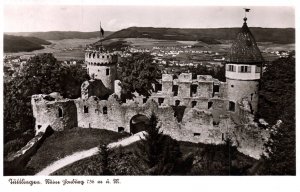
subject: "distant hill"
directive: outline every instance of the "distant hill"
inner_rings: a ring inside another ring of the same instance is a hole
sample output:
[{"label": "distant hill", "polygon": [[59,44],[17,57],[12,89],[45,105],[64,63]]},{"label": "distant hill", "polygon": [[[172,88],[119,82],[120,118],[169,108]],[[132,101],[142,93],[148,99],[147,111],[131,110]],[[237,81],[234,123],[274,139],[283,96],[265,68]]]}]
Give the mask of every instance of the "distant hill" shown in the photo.
[{"label": "distant hill", "polygon": [[12,36],[14,35],[4,35],[4,43],[3,41],[4,47],[4,52],[13,52],[32,51],[41,49],[45,48],[41,45],[47,45],[51,44],[51,43],[45,40],[34,37]]},{"label": "distant hill", "polygon": [[[30,36],[35,37],[46,40],[53,40],[72,39],[85,39],[96,38],[100,36],[100,32],[98,31],[92,32],[88,32],[70,31],[51,31],[47,32],[23,32],[15,33],[9,32],[5,34],[19,36]],[[107,36],[113,33],[114,32],[109,31],[105,31],[105,34],[103,35]]]},{"label": "distant hill", "polygon": [[[196,29],[167,28],[140,27],[130,27],[116,32],[106,37],[105,39],[128,38],[150,38],[162,40],[170,40],[201,41],[208,44],[217,44],[221,43],[217,40],[233,40],[240,29],[241,28],[218,28]],[[250,29],[253,34],[258,42],[270,42],[282,44],[295,43],[295,28],[266,28],[254,27]]]}]

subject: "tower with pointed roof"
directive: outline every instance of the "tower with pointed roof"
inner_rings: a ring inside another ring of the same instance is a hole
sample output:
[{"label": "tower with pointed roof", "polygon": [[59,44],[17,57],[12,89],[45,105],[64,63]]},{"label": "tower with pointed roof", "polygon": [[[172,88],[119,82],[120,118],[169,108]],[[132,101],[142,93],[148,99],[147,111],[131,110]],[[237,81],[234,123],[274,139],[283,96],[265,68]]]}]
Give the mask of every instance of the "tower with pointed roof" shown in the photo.
[{"label": "tower with pointed roof", "polygon": [[251,113],[257,113],[258,97],[258,92],[261,75],[262,66],[263,58],[254,37],[249,29],[247,25],[247,19],[245,16],[243,25],[238,34],[231,47],[226,64],[226,70],[225,74],[228,87],[229,110],[237,114],[239,109],[237,106],[243,101],[248,101],[250,106]]}]

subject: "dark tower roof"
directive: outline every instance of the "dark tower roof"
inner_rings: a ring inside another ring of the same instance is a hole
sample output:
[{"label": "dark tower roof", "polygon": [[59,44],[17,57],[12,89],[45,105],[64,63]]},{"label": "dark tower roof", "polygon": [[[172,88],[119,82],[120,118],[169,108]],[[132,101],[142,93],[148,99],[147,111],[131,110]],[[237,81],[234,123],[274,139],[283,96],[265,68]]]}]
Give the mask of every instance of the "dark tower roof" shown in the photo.
[{"label": "dark tower roof", "polygon": [[248,18],[244,17],[244,23],[236,38],[231,47],[228,59],[228,62],[233,63],[243,63],[248,64],[255,63],[259,63],[263,61],[263,58],[254,38],[248,27],[246,22]]}]

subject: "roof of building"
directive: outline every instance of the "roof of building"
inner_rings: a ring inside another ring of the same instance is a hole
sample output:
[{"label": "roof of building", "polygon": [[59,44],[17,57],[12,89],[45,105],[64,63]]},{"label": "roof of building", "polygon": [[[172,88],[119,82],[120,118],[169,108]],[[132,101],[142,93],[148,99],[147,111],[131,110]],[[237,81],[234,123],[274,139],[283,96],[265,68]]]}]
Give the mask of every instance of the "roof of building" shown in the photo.
[{"label": "roof of building", "polygon": [[258,63],[263,62],[263,58],[259,49],[257,45],[254,37],[250,31],[246,23],[247,19],[245,16],[244,21],[244,23],[236,38],[231,47],[228,59],[228,62],[233,63],[245,63],[249,64],[254,63]]}]

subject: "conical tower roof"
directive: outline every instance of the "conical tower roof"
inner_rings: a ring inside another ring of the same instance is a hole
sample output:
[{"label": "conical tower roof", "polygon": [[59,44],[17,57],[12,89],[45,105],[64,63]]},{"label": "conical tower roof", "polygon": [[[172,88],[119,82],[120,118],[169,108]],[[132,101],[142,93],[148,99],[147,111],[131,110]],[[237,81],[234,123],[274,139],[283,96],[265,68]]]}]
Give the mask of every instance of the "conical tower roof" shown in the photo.
[{"label": "conical tower roof", "polygon": [[233,43],[231,47],[228,59],[229,64],[230,63],[242,63],[244,64],[259,63],[263,62],[263,58],[254,38],[248,27],[246,22],[248,18],[244,17],[244,23],[241,29],[237,35],[237,37]]}]

